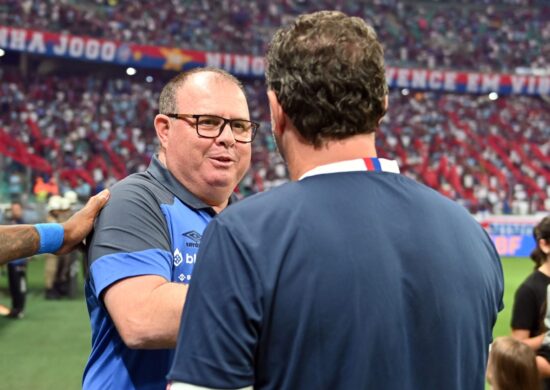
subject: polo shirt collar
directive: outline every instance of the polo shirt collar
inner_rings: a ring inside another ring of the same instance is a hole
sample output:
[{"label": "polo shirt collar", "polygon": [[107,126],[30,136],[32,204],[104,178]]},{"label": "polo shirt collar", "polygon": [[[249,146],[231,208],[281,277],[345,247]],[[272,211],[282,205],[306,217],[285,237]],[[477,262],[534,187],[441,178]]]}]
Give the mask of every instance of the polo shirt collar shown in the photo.
[{"label": "polo shirt collar", "polygon": [[349,172],[366,171],[375,171],[395,173],[399,174],[400,172],[397,161],[380,158],[364,158],[360,159],[346,160],[318,166],[305,173],[298,179],[301,180],[307,177],[324,174]]},{"label": "polo shirt collar", "polygon": [[[164,187],[182,202],[191,208],[199,210],[202,209],[213,215],[217,214],[213,208],[205,203],[191,192],[176,179],[172,174],[160,161],[156,155],[154,155],[147,170],[151,177]],[[228,205],[238,200],[237,196],[233,193],[229,199]]]}]

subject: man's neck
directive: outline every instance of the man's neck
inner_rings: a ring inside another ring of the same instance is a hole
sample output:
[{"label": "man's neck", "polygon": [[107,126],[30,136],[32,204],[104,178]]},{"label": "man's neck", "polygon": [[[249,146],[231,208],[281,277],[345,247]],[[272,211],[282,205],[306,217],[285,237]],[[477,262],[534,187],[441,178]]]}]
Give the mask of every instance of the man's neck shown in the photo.
[{"label": "man's neck", "polygon": [[332,140],[325,143],[319,148],[315,148],[311,145],[304,142],[296,141],[291,143],[287,150],[286,154],[289,173],[292,180],[297,180],[305,173],[316,167],[340,161],[369,157],[377,157],[375,146],[375,137],[373,132],[369,134],[362,134],[350,137],[343,140]]}]

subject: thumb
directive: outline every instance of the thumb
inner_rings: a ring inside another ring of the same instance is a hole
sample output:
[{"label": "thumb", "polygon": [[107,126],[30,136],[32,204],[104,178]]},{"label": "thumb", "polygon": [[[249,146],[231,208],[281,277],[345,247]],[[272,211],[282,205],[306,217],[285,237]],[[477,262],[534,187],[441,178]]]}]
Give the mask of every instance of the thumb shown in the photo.
[{"label": "thumb", "polygon": [[91,213],[95,217],[104,206],[107,202],[110,196],[110,193],[108,189],[105,189],[89,199],[82,211],[84,211],[87,213]]}]

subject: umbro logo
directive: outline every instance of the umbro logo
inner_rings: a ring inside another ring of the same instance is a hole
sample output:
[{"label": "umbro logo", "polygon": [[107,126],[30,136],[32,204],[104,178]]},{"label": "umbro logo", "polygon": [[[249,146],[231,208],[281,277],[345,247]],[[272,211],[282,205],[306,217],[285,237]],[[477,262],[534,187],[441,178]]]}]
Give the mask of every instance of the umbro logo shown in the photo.
[{"label": "umbro logo", "polygon": [[182,234],[187,237],[197,243],[200,243],[202,237],[198,232],[194,231],[190,231]]},{"label": "umbro logo", "polygon": [[190,231],[182,234],[194,242],[187,242],[186,245],[188,247],[193,247],[198,248],[202,237],[198,232],[194,231]]}]

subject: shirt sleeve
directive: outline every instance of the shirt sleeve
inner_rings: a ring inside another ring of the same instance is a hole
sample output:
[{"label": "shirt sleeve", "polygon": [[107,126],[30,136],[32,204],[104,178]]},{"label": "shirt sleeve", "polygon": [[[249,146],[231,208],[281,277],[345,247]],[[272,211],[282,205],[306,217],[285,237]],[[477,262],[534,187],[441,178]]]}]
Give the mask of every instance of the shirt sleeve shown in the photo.
[{"label": "shirt sleeve", "polygon": [[253,385],[254,380],[254,369],[253,364],[262,315],[262,291],[257,271],[241,240],[233,236],[235,229],[231,229],[218,217],[212,221],[206,230],[202,241],[184,309],[173,366],[168,376],[169,380],[206,387],[219,388],[240,388]]},{"label": "shirt sleeve", "polygon": [[536,307],[536,300],[533,291],[525,284],[523,284],[516,290],[511,319],[511,327],[514,329],[522,329],[531,331],[537,328],[536,322],[539,315],[538,310]]},{"label": "shirt sleeve", "polygon": [[89,247],[88,254],[90,269],[90,279],[95,294],[98,298],[103,290],[113,283],[124,278],[142,275],[159,275],[170,281],[172,259],[170,247],[170,243],[165,220],[154,193],[148,188],[135,182],[128,183],[121,182],[119,186],[112,187],[110,199],[97,220]]}]

